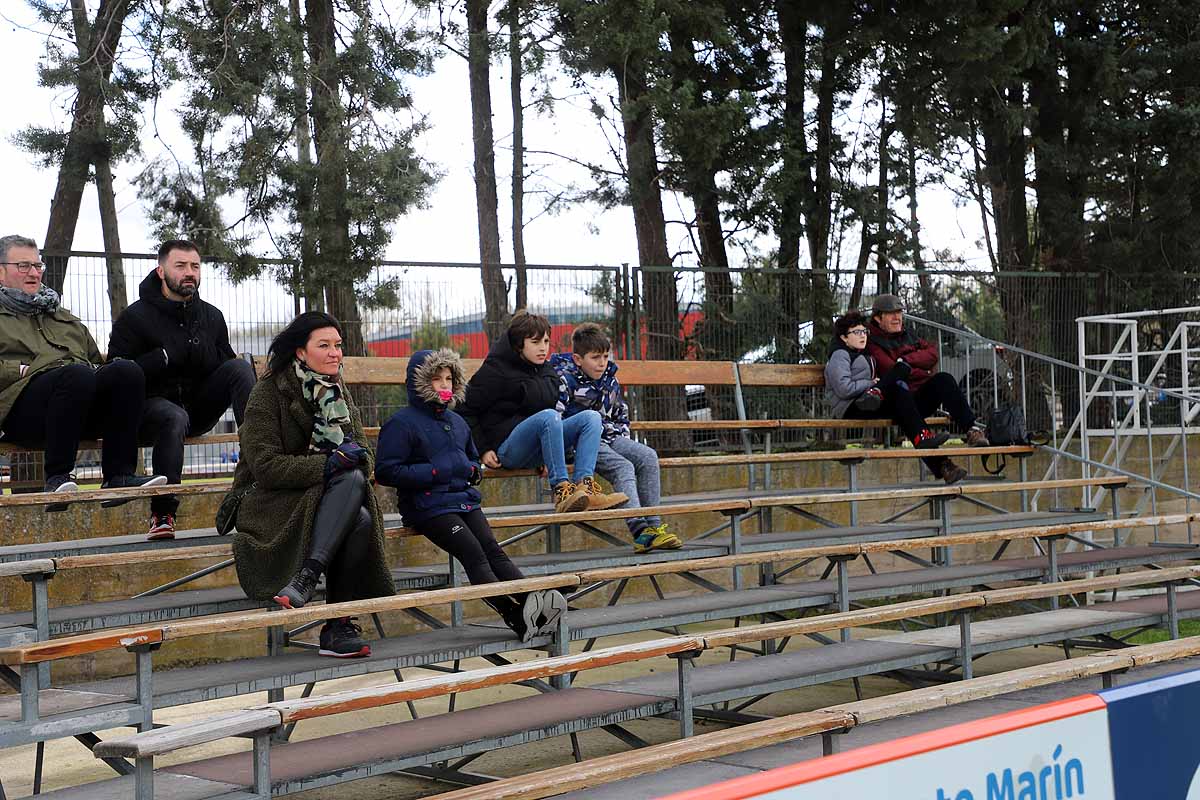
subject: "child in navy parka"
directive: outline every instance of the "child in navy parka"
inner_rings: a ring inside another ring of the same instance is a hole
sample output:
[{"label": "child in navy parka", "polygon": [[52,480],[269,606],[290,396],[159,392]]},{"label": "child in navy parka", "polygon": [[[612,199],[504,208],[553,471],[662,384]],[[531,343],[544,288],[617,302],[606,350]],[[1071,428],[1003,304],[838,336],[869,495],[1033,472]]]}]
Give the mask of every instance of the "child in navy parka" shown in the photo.
[{"label": "child in navy parka", "polygon": [[[375,473],[378,483],[397,488],[399,508],[404,522],[460,561],[472,585],[518,579],[524,576],[499,546],[481,509],[481,495],[477,487],[482,476],[480,461],[466,421],[452,409],[464,398],[466,382],[461,360],[457,352],[421,350],[410,358],[407,370],[408,407],[397,412],[385,423],[380,434]],[[567,604],[559,592],[550,591],[516,595],[503,595],[485,600],[524,641],[553,628]]]}]

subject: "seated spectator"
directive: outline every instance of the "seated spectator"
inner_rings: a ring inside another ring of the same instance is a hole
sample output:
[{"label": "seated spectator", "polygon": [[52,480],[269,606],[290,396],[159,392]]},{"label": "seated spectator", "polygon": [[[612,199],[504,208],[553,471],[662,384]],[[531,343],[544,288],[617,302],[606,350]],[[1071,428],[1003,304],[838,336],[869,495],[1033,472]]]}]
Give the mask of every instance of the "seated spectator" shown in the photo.
[{"label": "seated spectator", "polygon": [[[235,504],[233,549],[239,581],[248,598],[273,601],[286,608],[301,608],[311,599],[322,574],[326,577],[326,602],[334,603],[395,594],[384,550],[383,517],[369,481],[374,463],[358,413],[341,378],[342,342],[340,323],[326,313],[313,311],[301,314],[276,336],[269,349],[268,373],[251,390],[239,436],[241,456],[224,506]],[[341,658],[368,656],[371,651],[353,617],[329,618],[320,631],[319,655]]]},{"label": "seated spectator", "polygon": [[[572,352],[555,354],[550,360],[561,380],[559,407],[565,420],[590,409],[600,413],[603,427],[596,468],[598,473],[612,484],[615,490],[630,497],[625,507],[657,506],[660,502],[660,473],[656,450],[630,438],[628,406],[623,398],[622,388],[616,376],[618,365],[611,358],[611,343],[603,328],[593,322],[576,327],[572,334]],[[634,539],[635,553],[642,554],[657,550],[673,550],[682,548],[682,543],[658,516],[628,518],[625,523]]]},{"label": "seated spectator", "polygon": [[[105,364],[92,335],[81,321],[61,305],[58,293],[42,283],[44,270],[35,241],[13,234],[0,238],[0,437],[21,446],[44,448],[45,493],[78,492],[74,470],[80,439],[102,437],[102,488],[130,488],[165,484],[165,476],[137,476],[137,431],[143,411],[145,378],[139,364],[124,359]],[[65,511],[66,504],[51,503],[46,511]],[[102,501],[104,507],[121,505],[129,499]]]},{"label": "seated spectator", "polygon": [[[859,311],[851,311],[834,322],[835,340],[825,367],[825,384],[834,417],[849,419],[873,419],[884,417],[893,420],[918,449],[936,449],[951,437],[945,432],[935,434],[926,426],[925,417],[917,407],[915,398],[906,381],[910,371],[905,363],[896,364],[882,379],[877,376],[875,361],[865,350],[868,334],[866,317]],[[960,481],[966,472],[943,457],[930,457],[923,460],[932,473],[951,482]]]},{"label": "seated spectator", "polygon": [[[483,364],[468,383],[462,413],[471,427],[472,437],[485,468],[527,468],[545,466],[554,495],[555,510],[560,513],[613,508],[629,499],[624,493],[604,494],[593,478],[603,423],[598,412],[589,410],[564,421],[557,410],[560,379],[547,361],[550,350],[550,324],[545,317],[518,311],[505,334],[495,342]],[[566,450],[574,448],[574,477],[567,476]]]},{"label": "seated spectator", "polygon": [[[905,327],[903,317],[903,305],[896,295],[884,294],[876,297],[873,303],[866,350],[875,360],[879,372],[885,375],[898,365],[909,374],[903,380],[912,391],[918,411],[924,417],[943,407],[969,446],[988,446],[988,440],[983,430],[976,426],[976,418],[956,379],[948,373],[935,371],[939,357],[936,346]],[[956,480],[965,475],[965,471],[948,461],[942,476],[950,484],[955,474],[962,473]]]},{"label": "seated spectator", "polygon": [[[139,437],[153,444],[153,468],[172,484],[182,483],[185,437],[198,436],[211,430],[231,404],[237,424],[242,424],[246,402],[255,381],[253,366],[237,358],[230,345],[227,326],[222,312],[199,297],[201,256],[194,243],[175,239],[159,246],[157,266],[140,284],[140,297],[115,320],[110,338],[108,356],[136,361],[145,373],[147,397]],[[179,500],[171,494],[152,498],[148,539],[173,539]]]},{"label": "seated spectator", "polygon": [[[376,476],[378,483],[396,488],[402,520],[459,561],[473,585],[520,579],[524,576],[499,546],[481,509],[481,492],[476,488],[482,477],[480,460],[465,420],[452,409],[465,397],[466,380],[460,356],[451,349],[417,351],[409,359],[406,382],[409,405],[394,414],[381,429],[377,454]],[[559,592],[551,590],[498,596],[483,599],[524,642],[552,630],[568,604]]]}]

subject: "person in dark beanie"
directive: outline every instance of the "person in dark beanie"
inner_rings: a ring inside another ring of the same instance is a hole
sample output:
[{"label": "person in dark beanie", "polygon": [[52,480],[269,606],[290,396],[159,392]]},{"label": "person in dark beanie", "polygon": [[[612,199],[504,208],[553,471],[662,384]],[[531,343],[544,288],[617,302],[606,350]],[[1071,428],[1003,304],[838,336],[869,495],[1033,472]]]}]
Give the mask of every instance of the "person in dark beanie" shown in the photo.
[{"label": "person in dark beanie", "polygon": [[[245,421],[239,430],[241,453],[231,488],[217,517],[232,519],[235,564],[240,585],[249,598],[272,601],[285,608],[302,608],[314,595],[322,574],[326,579],[326,602],[330,604],[395,594],[384,548],[383,516],[370,482],[374,462],[358,412],[341,377],[342,341],[340,322],[322,311],[303,312],[275,337],[269,349],[268,371],[255,385],[246,407]],[[352,616],[328,618],[320,632],[318,655],[343,658],[370,656],[370,647]]]},{"label": "person in dark beanie", "polygon": [[[462,413],[471,427],[472,436],[484,467],[517,469],[545,466],[554,496],[555,511],[562,513],[611,508],[627,501],[629,496],[619,492],[604,494],[594,477],[603,424],[600,414],[591,409],[564,420],[557,409],[561,380],[547,360],[550,353],[550,323],[544,316],[518,311],[504,334],[494,343],[486,359],[468,383]],[[566,450],[574,449],[574,476],[567,475]]]},{"label": "person in dark beanie", "polygon": [[[907,373],[903,379],[913,393],[917,408],[922,418],[942,407],[946,410],[968,446],[988,446],[988,440],[983,430],[976,426],[976,417],[955,378],[948,373],[936,371],[939,355],[935,345],[904,326],[904,306],[895,294],[880,294],[873,301],[866,352],[874,359],[880,374],[888,374],[898,367],[903,372]],[[936,474],[948,483],[954,483],[966,476],[966,470],[946,458]]]},{"label": "person in dark beanie", "polygon": [[[934,434],[928,427],[907,382],[911,372],[904,364],[897,364],[881,377],[877,374],[875,361],[866,351],[868,336],[868,320],[861,312],[853,310],[834,321],[835,340],[824,368],[826,390],[834,417],[848,419],[873,419],[883,417],[893,420],[918,449],[936,449],[951,437],[946,432]],[[942,476],[944,456],[923,459],[933,474]]]},{"label": "person in dark beanie", "polygon": [[[59,293],[42,283],[45,266],[34,241],[19,235],[0,236],[0,436],[4,441],[44,449],[45,493],[78,492],[74,470],[80,438],[102,436],[103,488],[130,488],[165,484],[165,476],[136,476],[137,432],[143,410],[145,377],[138,363],[122,359],[106,365],[88,328],[60,303]],[[50,503],[46,511],[65,511],[66,504]],[[130,500],[107,500],[101,504],[110,508]]]},{"label": "person in dark beanie", "polygon": [[[477,487],[482,477],[480,458],[465,420],[452,409],[465,397],[466,381],[461,359],[453,349],[419,350],[408,359],[406,382],[409,405],[390,417],[381,429],[377,453],[376,476],[378,484],[395,487],[402,521],[458,560],[472,585],[518,580],[524,577],[497,542],[482,509],[482,497]],[[561,593],[553,590],[494,596],[483,600],[523,642],[553,629],[568,605]]]},{"label": "person in dark beanie", "polygon": [[[246,402],[256,379],[252,365],[236,356],[230,344],[226,322],[221,311],[200,298],[201,256],[196,245],[184,239],[164,242],[158,249],[158,265],[140,282],[139,298],[115,320],[110,338],[108,357],[134,360],[145,372],[147,401],[139,434],[142,441],[153,443],[153,468],[175,485],[182,481],[185,438],[209,432],[231,406],[237,423],[242,424]],[[152,499],[148,539],[174,538],[178,498],[163,494]]]}]

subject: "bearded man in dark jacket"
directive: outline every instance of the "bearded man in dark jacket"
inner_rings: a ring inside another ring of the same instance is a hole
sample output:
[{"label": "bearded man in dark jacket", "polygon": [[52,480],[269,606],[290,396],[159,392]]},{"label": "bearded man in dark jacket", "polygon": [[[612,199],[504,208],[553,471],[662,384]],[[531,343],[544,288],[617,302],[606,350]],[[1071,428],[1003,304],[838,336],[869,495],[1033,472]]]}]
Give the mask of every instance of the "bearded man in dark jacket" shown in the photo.
[{"label": "bearded man in dark jacket", "polygon": [[[142,441],[152,442],[154,472],[166,475],[170,483],[181,483],[185,437],[203,434],[212,428],[230,406],[240,427],[247,399],[256,379],[252,365],[237,358],[229,342],[227,325],[220,310],[199,298],[201,258],[197,245],[185,240],[170,240],[159,246],[157,267],[139,284],[140,299],[129,306],[114,323],[107,357],[135,360],[145,373],[147,399],[139,434]],[[179,499],[169,495],[152,498],[149,539],[173,538]]]}]

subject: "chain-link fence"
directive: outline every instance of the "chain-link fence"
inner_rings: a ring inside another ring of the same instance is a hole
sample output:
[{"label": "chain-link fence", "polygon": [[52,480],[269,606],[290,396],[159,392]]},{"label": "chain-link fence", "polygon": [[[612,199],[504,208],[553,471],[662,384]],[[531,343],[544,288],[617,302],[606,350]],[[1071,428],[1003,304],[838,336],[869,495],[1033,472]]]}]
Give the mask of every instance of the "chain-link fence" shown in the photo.
[{"label": "chain-link fence", "polygon": [[[520,292],[526,307],[550,318],[554,347],[567,350],[571,330],[582,321],[599,321],[609,326],[617,359],[657,358],[789,363],[823,361],[828,350],[830,319],[852,306],[867,307],[881,290],[899,294],[912,313],[947,325],[1074,361],[1074,319],[1079,316],[1122,307],[1133,295],[1112,290],[1113,281],[1106,274],[990,273],[946,270],[869,272],[680,269],[615,266],[528,265],[522,274],[510,266],[503,267],[510,312]],[[369,355],[404,356],[423,347],[452,346],[468,357],[482,358],[487,352],[486,311],[478,263],[380,262],[356,288],[360,320],[363,339]],[[235,351],[264,354],[274,334],[310,303],[292,293],[294,264],[264,259],[256,276],[233,281],[225,264],[206,263],[200,294],[224,312]],[[103,350],[111,329],[110,266],[118,261],[104,253],[70,253],[63,302],[88,325]],[[729,419],[738,416],[731,387],[652,388],[636,393],[633,414],[641,419]],[[745,387],[743,397],[748,418],[823,417],[829,412],[822,390]],[[937,332],[944,351],[942,367],[977,389],[994,373],[990,354],[975,353],[970,337]],[[404,392],[398,388],[363,392],[364,417],[376,424],[405,402]],[[141,282],[156,264],[152,255],[121,254],[127,302],[137,299]],[[237,448],[226,444],[188,455],[191,464],[219,470],[231,468]],[[1200,293],[1200,277],[1178,276],[1176,294]],[[795,444],[810,444],[815,435],[797,432]],[[698,435],[690,445],[716,441],[712,436]],[[232,430],[228,419],[218,429]]]}]

